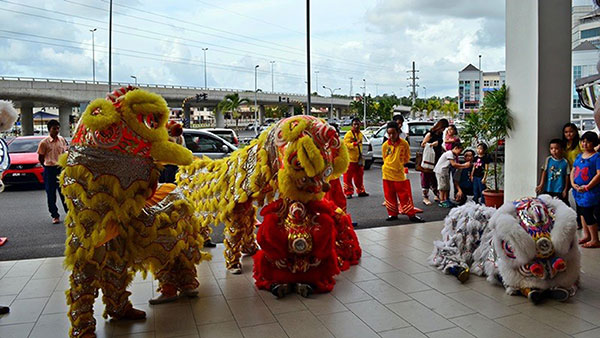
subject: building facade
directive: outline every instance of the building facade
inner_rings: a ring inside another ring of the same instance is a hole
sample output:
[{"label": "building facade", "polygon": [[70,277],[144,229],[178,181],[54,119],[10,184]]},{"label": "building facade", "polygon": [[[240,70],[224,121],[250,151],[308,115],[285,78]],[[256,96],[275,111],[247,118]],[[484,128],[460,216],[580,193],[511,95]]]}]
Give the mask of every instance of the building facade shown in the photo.
[{"label": "building facade", "polygon": [[[470,64],[459,72],[459,91],[458,95],[459,101],[459,112],[471,112],[478,111],[482,103],[485,93],[500,88],[505,82],[505,71],[483,72],[471,64]],[[484,84],[481,86],[481,81]]]}]

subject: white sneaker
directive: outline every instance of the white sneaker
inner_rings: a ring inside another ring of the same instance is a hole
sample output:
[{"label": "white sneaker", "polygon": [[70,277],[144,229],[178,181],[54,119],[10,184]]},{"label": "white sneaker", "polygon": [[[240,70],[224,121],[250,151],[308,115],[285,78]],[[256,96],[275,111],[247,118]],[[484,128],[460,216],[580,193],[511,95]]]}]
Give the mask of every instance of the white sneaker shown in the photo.
[{"label": "white sneaker", "polygon": [[178,296],[176,295],[172,296],[168,296],[164,294],[161,293],[158,297],[149,300],[149,304],[154,305],[167,303],[176,301],[178,298]]},{"label": "white sneaker", "polygon": [[423,203],[426,205],[431,205],[432,203],[429,199],[425,197],[424,199],[423,197]]}]

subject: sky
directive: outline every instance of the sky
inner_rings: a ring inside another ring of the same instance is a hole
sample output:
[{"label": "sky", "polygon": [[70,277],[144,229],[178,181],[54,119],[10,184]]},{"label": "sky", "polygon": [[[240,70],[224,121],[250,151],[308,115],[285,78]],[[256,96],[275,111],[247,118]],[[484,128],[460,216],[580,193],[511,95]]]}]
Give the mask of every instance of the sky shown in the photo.
[{"label": "sky", "polygon": [[[458,72],[470,63],[478,67],[478,55],[482,55],[482,70],[487,71],[505,70],[505,0],[320,0],[311,3],[311,75],[313,92],[318,85],[319,94],[327,96],[331,93],[323,85],[336,90],[336,94],[360,93],[365,79],[367,93],[375,95],[385,93],[406,96],[410,93],[407,71],[415,60],[418,71],[419,96],[457,96]],[[254,89],[255,65],[259,65],[256,79],[258,88],[267,92],[306,93],[306,0],[185,0],[171,1],[113,0],[113,82],[134,82],[133,75],[140,83],[194,86],[204,87],[204,47],[206,51],[207,85],[212,88]],[[12,76],[88,80],[93,78],[92,64],[95,59],[96,81],[108,81],[108,0],[0,0],[0,76]],[[575,4],[589,4],[590,0],[575,0]],[[93,42],[90,30],[96,28]]]}]

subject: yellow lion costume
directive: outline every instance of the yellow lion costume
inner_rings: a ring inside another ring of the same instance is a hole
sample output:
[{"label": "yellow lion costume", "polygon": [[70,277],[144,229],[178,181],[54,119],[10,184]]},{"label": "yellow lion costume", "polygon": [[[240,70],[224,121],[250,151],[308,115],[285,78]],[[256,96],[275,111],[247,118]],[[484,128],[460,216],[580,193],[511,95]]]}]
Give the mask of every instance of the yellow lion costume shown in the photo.
[{"label": "yellow lion costume", "polygon": [[72,325],[70,337],[95,337],[95,320],[93,316],[93,303],[101,287],[106,315],[119,319],[145,319],[145,313],[132,307],[127,289],[136,271],[152,272],[159,281],[161,290],[168,286],[190,296],[198,285],[195,265],[211,256],[200,251],[203,246],[199,220],[194,216],[193,206],[186,201],[181,191],[173,185],[157,185],[161,163],[190,164],[194,158],[190,151],[168,140],[166,125],[169,113],[166,103],[160,96],[130,86],[115,91],[106,98],[92,101],[82,116],[67,154],[60,161],[63,171],[60,177],[61,187],[69,209],[65,222],[67,235],[65,255],[65,265],[73,271],[70,277],[70,289],[66,292],[69,309],[68,315]]},{"label": "yellow lion costume", "polygon": [[[177,178],[177,185],[182,188],[188,199],[194,203],[203,227],[222,222],[225,226],[224,255],[226,259],[226,267],[231,273],[240,274],[242,269],[241,260],[242,253],[253,254],[257,251],[256,237],[254,233],[256,222],[256,209],[253,202],[261,206],[276,199],[283,199],[286,206],[294,201],[304,203],[322,200],[329,187],[329,180],[340,177],[348,166],[348,155],[346,147],[341,143],[334,128],[317,118],[311,116],[303,115],[284,119],[263,133],[248,146],[235,152],[227,158],[216,160],[205,158],[195,161],[192,165],[180,168]],[[358,258],[355,251],[354,258],[349,259],[355,264]],[[341,218],[344,213],[340,209],[338,214]]]}]

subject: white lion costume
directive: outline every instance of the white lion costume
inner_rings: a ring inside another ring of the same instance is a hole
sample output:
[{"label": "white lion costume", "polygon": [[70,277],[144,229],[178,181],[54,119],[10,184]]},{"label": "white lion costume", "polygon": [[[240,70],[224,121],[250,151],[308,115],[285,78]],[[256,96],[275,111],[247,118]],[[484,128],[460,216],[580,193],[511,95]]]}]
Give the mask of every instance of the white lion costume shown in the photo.
[{"label": "white lion costume", "polygon": [[457,276],[461,282],[467,281],[470,272],[487,276],[487,281],[500,283],[505,287],[508,294],[516,294],[520,293],[536,303],[547,297],[563,301],[575,294],[579,278],[580,264],[580,254],[576,236],[576,213],[561,201],[546,195],[542,195],[537,198],[526,198],[506,204],[497,210],[471,203],[453,210],[446,218],[442,233],[444,241],[435,241],[430,263],[447,273]]},{"label": "white lion costume", "polygon": [[[18,116],[17,112],[10,101],[0,100],[0,133],[11,129],[16,121]],[[8,147],[5,141],[0,137],[0,192],[4,191],[4,185],[1,179],[3,171],[9,168],[10,164],[10,158],[8,152]]]}]

